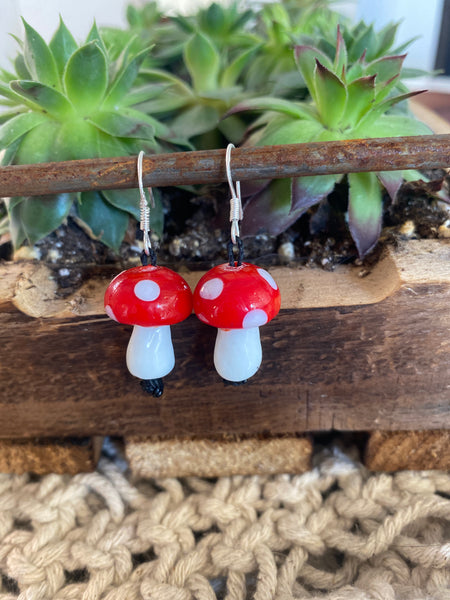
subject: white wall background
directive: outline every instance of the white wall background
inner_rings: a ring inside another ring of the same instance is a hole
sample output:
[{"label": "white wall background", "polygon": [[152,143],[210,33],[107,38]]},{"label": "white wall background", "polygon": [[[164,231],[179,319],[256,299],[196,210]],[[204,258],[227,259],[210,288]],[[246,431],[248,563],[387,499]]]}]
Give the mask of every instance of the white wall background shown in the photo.
[{"label": "white wall background", "polygon": [[[60,13],[76,38],[80,41],[85,37],[90,28],[94,17],[99,25],[112,26],[124,26],[126,22],[125,17],[125,9],[130,0],[0,0],[0,66],[7,67],[9,63],[9,58],[14,57],[17,51],[17,43],[7,34],[11,33],[22,36],[21,14],[48,41],[57,27]],[[398,39],[399,43],[417,35],[421,38],[415,42],[408,52],[407,65],[425,69],[433,69],[436,52],[442,12],[443,0],[350,0],[346,2],[338,2],[346,13],[357,18],[364,18],[366,22],[374,22],[377,30],[390,21],[402,21]],[[187,12],[193,5],[208,4],[210,0],[160,0],[160,6],[165,10],[171,9],[176,11]],[[134,4],[142,4],[143,0],[134,0]]]},{"label": "white wall background", "polygon": [[379,28],[390,21],[401,22],[398,32],[398,39],[401,43],[419,35],[419,38],[409,47],[405,65],[431,71],[434,67],[440,31],[444,0],[358,0],[356,11],[356,18],[362,18],[368,23],[375,22]]}]

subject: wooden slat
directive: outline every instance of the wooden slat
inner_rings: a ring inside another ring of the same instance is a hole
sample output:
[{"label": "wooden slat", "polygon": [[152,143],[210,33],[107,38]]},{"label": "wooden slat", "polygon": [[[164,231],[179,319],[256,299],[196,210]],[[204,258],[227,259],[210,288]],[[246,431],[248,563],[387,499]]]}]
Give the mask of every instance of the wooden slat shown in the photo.
[{"label": "wooden slat", "polygon": [[[192,435],[207,436],[225,433],[291,433],[320,430],[373,430],[450,429],[449,389],[450,385],[449,340],[450,316],[450,244],[445,241],[410,242],[408,251],[392,252],[369,276],[360,279],[358,267],[342,267],[333,273],[304,269],[287,271],[286,279],[273,270],[280,282],[283,301],[281,315],[261,329],[264,358],[262,368],[244,387],[225,387],[213,369],[212,360],[215,331],[193,317],[172,328],[177,365],[166,379],[166,392],[157,401],[142,392],[136,379],[127,373],[124,359],[131,328],[109,321],[102,312],[102,295],[110,277],[89,282],[85,303],[81,291],[78,303],[71,298],[53,306],[56,312],[28,316],[16,306],[24,306],[24,282],[3,267],[6,276],[0,308],[2,356],[0,374],[0,434],[8,437],[90,435]],[[48,300],[41,305],[52,306],[52,296],[45,288],[39,292]],[[342,277],[346,280],[347,290],[342,288]]]},{"label": "wooden slat", "polygon": [[428,470],[432,469],[445,470],[450,470],[450,430],[419,431],[373,432],[370,436],[367,444],[365,456],[365,464],[370,470],[391,472],[405,469],[418,470]]},{"label": "wooden slat", "polygon": [[88,439],[36,439],[26,440],[22,439],[16,440],[0,439],[0,472],[21,474],[30,472],[41,475],[49,473],[66,474],[72,475],[83,472],[90,472],[95,470],[100,453],[101,445],[101,438],[92,438]]},{"label": "wooden slat", "polygon": [[142,477],[185,477],[189,476],[208,477],[216,477],[238,475],[253,475],[283,473],[301,473],[311,469],[312,444],[310,438],[298,436],[288,436],[263,438],[259,437],[218,436],[214,438],[176,438],[164,439],[158,438],[130,437],[125,440],[125,452],[131,469],[134,475]]}]

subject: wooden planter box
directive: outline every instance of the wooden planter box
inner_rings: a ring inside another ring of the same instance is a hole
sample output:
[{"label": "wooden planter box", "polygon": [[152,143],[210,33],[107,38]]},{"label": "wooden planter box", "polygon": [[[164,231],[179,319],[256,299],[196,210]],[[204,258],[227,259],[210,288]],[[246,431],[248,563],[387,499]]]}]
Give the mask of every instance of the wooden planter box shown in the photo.
[{"label": "wooden planter box", "polygon": [[[277,319],[262,328],[263,363],[259,372],[243,387],[224,386],[211,364],[216,331],[192,317],[172,328],[177,364],[167,379],[164,396],[156,400],[141,391],[138,381],[127,372],[124,359],[131,328],[110,321],[103,312],[103,293],[113,273],[110,268],[91,277],[71,298],[61,299],[54,296],[54,284],[45,265],[27,262],[1,265],[0,310],[2,349],[0,380],[0,435],[7,438],[63,436],[123,435],[210,436],[224,433],[273,434],[336,430],[347,431],[450,429],[450,374],[449,351],[450,300],[450,245],[447,240],[411,241],[396,250],[390,250],[368,275],[356,266],[342,266],[332,272],[303,268],[271,268],[271,272],[280,284],[283,306]],[[202,273],[187,273],[187,279],[193,287]]]},{"label": "wooden planter box", "polygon": [[[138,471],[149,476],[145,456],[162,465],[164,456],[185,456],[179,474],[193,474],[184,468],[187,459],[202,464],[213,457],[217,464],[205,467],[210,475],[243,472],[229,466],[243,448],[247,455],[246,472],[283,470],[283,464],[274,465],[273,454],[285,455],[284,469],[296,471],[307,469],[311,452],[310,432],[345,431],[373,431],[367,447],[367,465],[379,469],[450,467],[450,364],[449,360],[450,294],[450,240],[412,240],[388,251],[370,273],[357,266],[341,266],[332,272],[296,267],[271,269],[283,295],[280,316],[262,328],[263,362],[261,369],[245,386],[225,386],[213,368],[212,359],[216,331],[192,317],[172,328],[177,363],[174,371],[165,379],[166,389],[161,399],[149,397],[125,368],[125,351],[132,328],[109,321],[103,311],[103,292],[117,271],[114,267],[87,269],[84,286],[69,298],[59,299],[49,268],[36,262],[0,264],[0,318],[2,350],[0,369],[0,452],[0,470],[45,470],[47,463],[62,471],[93,467],[99,444],[76,442],[74,453],[65,451],[70,437],[124,436],[129,439],[128,458]],[[276,147],[268,160],[268,149],[236,150],[238,175],[289,176],[389,168],[436,167],[448,164],[448,136],[422,137]],[[4,195],[134,186],[132,158],[3,169],[1,185]],[[223,151],[197,153],[198,170],[193,174],[190,156],[179,155],[147,157],[148,185],[223,180]],[[182,273],[193,287],[203,273]],[[153,469],[155,475],[173,475],[175,471]],[[154,436],[146,448],[142,437]],[[26,453],[32,460],[20,460]]]}]

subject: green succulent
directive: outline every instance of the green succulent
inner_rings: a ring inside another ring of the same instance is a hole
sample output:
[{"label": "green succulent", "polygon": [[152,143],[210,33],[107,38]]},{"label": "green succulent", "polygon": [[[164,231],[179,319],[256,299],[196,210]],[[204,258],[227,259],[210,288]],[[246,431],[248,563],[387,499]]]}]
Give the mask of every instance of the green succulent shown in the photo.
[{"label": "green succulent", "polygon": [[[8,110],[1,115],[0,146],[3,151],[2,165],[33,163],[137,154],[140,150],[155,152],[171,139],[170,130],[155,119],[134,108],[134,104],[149,92],[132,88],[148,49],[136,54],[127,46],[116,60],[111,60],[95,23],[85,43],[79,46],[61,19],[59,27],[49,44],[26,22],[24,40],[20,43],[22,50],[14,62],[15,73],[3,71],[0,86],[1,102]],[[52,232],[71,214],[96,238],[117,251],[125,234],[130,215],[137,218],[139,214],[136,193],[131,190],[116,191],[107,190],[100,192],[88,192],[37,197],[14,197],[6,201],[13,242],[16,248],[27,240],[31,245]],[[160,211],[158,228],[162,228]]]},{"label": "green succulent", "polygon": [[244,68],[251,60],[258,47],[254,46],[244,50],[228,62],[229,53],[222,53],[212,38],[198,30],[188,38],[183,49],[183,61],[188,81],[167,71],[159,70],[143,70],[142,74],[148,86],[164,86],[164,93],[140,105],[140,109],[153,115],[159,115],[162,120],[170,121],[172,128],[180,137],[190,139],[196,149],[216,148],[222,146],[225,141],[238,141],[243,135],[246,125],[239,117],[224,122],[220,120],[227,110],[246,96],[239,79]]},{"label": "green succulent", "polygon": [[127,6],[126,15],[128,25],[127,29],[108,27],[102,27],[100,31],[109,54],[113,60],[120,55],[124,47],[128,46],[132,52],[137,53],[153,46],[152,52],[147,54],[142,65],[148,68],[170,68],[175,62],[181,58],[184,36],[180,36],[179,30],[175,23],[163,15],[156,2],[151,1],[138,8],[133,5]]},{"label": "green succulent", "polygon": [[177,24],[179,28],[186,36],[184,41],[186,42],[189,37],[197,32],[201,33],[214,40],[215,46],[221,54],[231,55],[237,50],[242,50],[252,46],[259,42],[256,36],[247,27],[250,20],[254,19],[254,15],[253,11],[249,9],[242,11],[239,8],[237,2],[232,2],[230,5],[226,6],[213,2],[205,8],[200,8],[195,15],[189,16],[185,16],[179,15],[171,18],[173,22]]},{"label": "green succulent", "polygon": [[249,66],[245,74],[245,88],[258,93],[267,93],[280,95],[284,97],[298,95],[306,92],[306,87],[298,73],[293,53],[293,46],[298,44],[302,37],[314,32],[316,40],[325,36],[327,31],[336,31],[336,26],[344,20],[341,16],[327,8],[326,2],[311,1],[296,3],[295,9],[286,3],[270,3],[264,6],[258,16],[258,20],[256,24],[256,33],[259,37],[260,47],[255,58]]},{"label": "green succulent", "polygon": [[[390,108],[418,92],[396,95],[395,87],[400,75],[404,56],[386,56],[367,62],[364,50],[358,60],[350,65],[345,41],[338,28],[336,51],[333,61],[318,48],[302,45],[295,47],[295,57],[297,65],[310,93],[311,101],[297,102],[271,97],[249,99],[234,107],[228,114],[234,115],[249,110],[261,110],[265,111],[257,122],[248,144],[264,145],[430,134],[430,128],[405,113],[391,113]],[[244,210],[247,233],[255,233],[264,229],[275,235],[289,227],[307,210],[327,197],[344,175],[326,175],[275,181],[251,197]],[[385,186],[393,201],[404,179],[418,179],[421,175],[412,171],[401,172],[361,173],[349,174],[348,226],[361,257],[367,254],[377,242],[382,226],[382,186]]]}]

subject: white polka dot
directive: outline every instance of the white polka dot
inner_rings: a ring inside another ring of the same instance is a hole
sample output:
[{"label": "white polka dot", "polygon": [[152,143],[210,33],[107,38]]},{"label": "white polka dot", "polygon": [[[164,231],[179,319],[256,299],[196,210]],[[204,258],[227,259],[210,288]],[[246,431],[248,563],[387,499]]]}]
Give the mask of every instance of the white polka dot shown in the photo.
[{"label": "white polka dot", "polygon": [[118,320],[115,315],[110,305],[106,305],[105,307],[105,311],[109,318],[110,318],[118,322]]},{"label": "white polka dot", "polygon": [[134,288],[134,295],[141,300],[150,302],[158,298],[160,294],[160,288],[158,284],[153,281],[149,280],[142,280],[137,283]]},{"label": "white polka dot", "polygon": [[249,328],[262,326],[268,322],[268,317],[264,310],[260,309],[255,309],[248,312],[245,316],[243,320],[242,327],[245,328]]},{"label": "white polka dot", "polygon": [[223,290],[224,284],[222,280],[218,278],[213,278],[203,284],[200,290],[199,294],[201,298],[208,300],[213,300],[219,297]]},{"label": "white polka dot", "polygon": [[279,289],[275,281],[271,275],[265,270],[261,268],[258,268],[257,270],[260,276],[265,279],[274,290],[275,290]]}]

